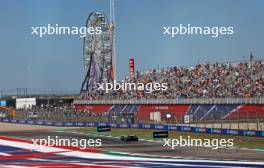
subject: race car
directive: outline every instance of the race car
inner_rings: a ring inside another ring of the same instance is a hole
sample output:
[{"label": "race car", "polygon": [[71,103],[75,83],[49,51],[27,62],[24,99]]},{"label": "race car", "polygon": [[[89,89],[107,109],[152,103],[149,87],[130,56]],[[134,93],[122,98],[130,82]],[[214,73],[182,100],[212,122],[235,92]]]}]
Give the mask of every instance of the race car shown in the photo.
[{"label": "race car", "polygon": [[126,136],[121,136],[121,141],[127,142],[128,141],[138,141],[138,137],[135,135],[130,135]]}]

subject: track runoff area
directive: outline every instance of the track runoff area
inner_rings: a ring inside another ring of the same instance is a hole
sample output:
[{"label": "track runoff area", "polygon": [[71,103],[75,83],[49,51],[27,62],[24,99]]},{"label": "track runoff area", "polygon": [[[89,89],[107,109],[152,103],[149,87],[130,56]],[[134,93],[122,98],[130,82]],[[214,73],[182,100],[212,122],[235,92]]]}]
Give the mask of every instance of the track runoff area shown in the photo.
[{"label": "track runoff area", "polygon": [[[156,132],[155,130],[133,129],[124,128],[124,129],[102,127],[92,128],[60,127],[38,126],[8,123],[1,123],[0,136],[0,167],[19,167],[20,165],[34,167],[44,166],[49,167],[53,166],[64,167],[264,167],[264,153],[261,149],[264,143],[263,138],[249,137],[243,137],[201,134],[169,131],[167,138],[160,138],[157,136],[166,137],[166,132]],[[221,139],[234,139],[234,147],[220,147],[214,150],[212,146],[175,146],[173,149],[171,145],[165,145],[169,139],[180,139],[180,137],[188,139],[188,136],[194,139]]]}]

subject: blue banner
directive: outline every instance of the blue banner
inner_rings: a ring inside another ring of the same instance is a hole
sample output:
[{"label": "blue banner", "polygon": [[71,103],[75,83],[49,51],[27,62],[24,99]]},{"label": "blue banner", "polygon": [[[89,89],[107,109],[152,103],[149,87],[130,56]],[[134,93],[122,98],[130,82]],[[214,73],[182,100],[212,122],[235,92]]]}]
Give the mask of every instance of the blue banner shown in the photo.
[{"label": "blue banner", "polygon": [[192,127],[186,126],[167,125],[151,124],[142,124],[144,123],[138,124],[120,124],[112,123],[106,122],[108,123],[102,122],[60,122],[44,121],[26,120],[10,119],[4,118],[0,118],[0,122],[14,123],[25,124],[36,125],[57,126],[66,126],[70,127],[74,126],[81,127],[98,127],[106,126],[114,128],[131,128],[148,129],[170,131],[184,131],[200,133],[217,134],[232,135],[247,136],[251,136],[264,137],[264,131],[244,130],[227,129],[211,128]]},{"label": "blue banner", "polygon": [[111,127],[116,128],[117,128],[117,124],[113,123],[111,123]]},{"label": "blue banner", "polygon": [[130,128],[140,128],[139,125],[140,124],[132,124],[131,123]]},{"label": "blue banner", "polygon": [[48,121],[47,122],[46,120],[45,125],[52,126],[54,125],[54,122]]},{"label": "blue banner", "polygon": [[163,125],[153,125],[154,129],[159,130],[165,130],[165,126]]},{"label": "blue banner", "polygon": [[57,126],[65,126],[65,123],[63,122],[55,122],[54,125]]},{"label": "blue banner", "polygon": [[1,100],[0,102],[0,106],[7,106],[6,100]]},{"label": "blue banner", "polygon": [[[30,125],[36,124],[33,120],[29,120],[28,119],[27,124],[32,124]],[[46,124],[45,123],[45,125],[46,125]]]},{"label": "blue banner", "polygon": [[[87,127],[95,127],[97,125],[95,123],[91,122],[87,122],[86,124]],[[84,125],[83,126],[85,125],[85,124],[84,123],[78,126]]]},{"label": "blue banner", "polygon": [[[86,124],[83,122],[77,122],[76,125],[78,127],[84,127],[85,126],[90,127],[88,125],[84,125]],[[94,123],[93,122],[93,124],[94,124]]]}]

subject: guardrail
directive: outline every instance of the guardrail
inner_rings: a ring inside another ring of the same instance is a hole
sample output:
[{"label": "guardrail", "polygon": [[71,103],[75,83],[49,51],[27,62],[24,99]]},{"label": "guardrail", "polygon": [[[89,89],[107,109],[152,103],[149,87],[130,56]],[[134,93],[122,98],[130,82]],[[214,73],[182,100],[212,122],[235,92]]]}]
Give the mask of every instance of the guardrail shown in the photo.
[{"label": "guardrail", "polygon": [[142,104],[149,105],[156,104],[154,105],[161,104],[209,104],[246,104],[263,105],[264,103],[264,97],[260,97],[258,98],[202,98],[182,99],[137,99],[121,100],[117,99],[99,100],[86,100],[78,99],[74,100],[73,104],[85,105],[108,104]]},{"label": "guardrail", "polygon": [[113,128],[129,128],[148,129],[159,130],[178,131],[191,132],[200,133],[217,134],[230,135],[247,136],[264,137],[264,131],[243,130],[229,129],[208,128],[197,127],[183,126],[169,125],[149,124],[118,124],[107,122],[54,122],[50,121],[32,120],[28,120],[8,119],[0,119],[0,122],[13,123],[22,124],[37,125],[52,126],[73,127],[92,127],[105,126],[109,126]]}]

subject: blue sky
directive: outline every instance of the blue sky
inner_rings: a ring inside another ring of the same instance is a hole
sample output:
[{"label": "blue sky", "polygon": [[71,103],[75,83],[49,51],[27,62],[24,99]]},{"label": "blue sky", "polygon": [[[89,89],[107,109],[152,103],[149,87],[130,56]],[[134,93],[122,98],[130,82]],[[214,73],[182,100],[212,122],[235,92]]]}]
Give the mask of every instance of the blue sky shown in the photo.
[{"label": "blue sky", "polygon": [[[220,1],[204,0],[116,0],[116,22],[117,78],[121,79],[128,74],[128,59],[134,56],[136,63],[136,69],[145,69],[157,67],[163,67],[179,65],[192,65],[198,62],[222,62],[242,60],[247,59],[250,52],[257,58],[264,58],[264,52],[263,48],[264,40],[263,23],[264,13],[264,1],[260,0],[222,0]],[[84,76],[82,48],[83,39],[77,36],[71,35],[49,36],[42,38],[31,35],[31,26],[37,26],[51,24],[57,24],[65,26],[84,26],[86,19],[90,12],[95,11],[103,12],[109,15],[109,0],[4,0],[0,0],[0,68],[1,76],[0,88],[5,90],[26,87],[30,90],[35,90],[42,91],[46,90],[65,91],[78,91]],[[188,23],[195,26],[234,26],[235,33],[230,36],[221,36],[217,38],[213,38],[199,35],[195,36],[183,36],[175,38],[171,38],[163,35],[163,26],[175,26]]]}]

